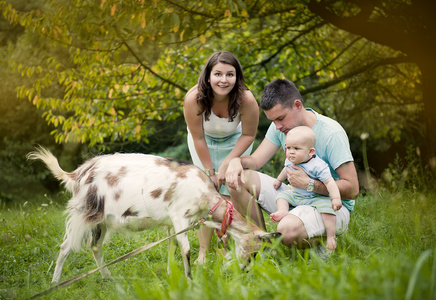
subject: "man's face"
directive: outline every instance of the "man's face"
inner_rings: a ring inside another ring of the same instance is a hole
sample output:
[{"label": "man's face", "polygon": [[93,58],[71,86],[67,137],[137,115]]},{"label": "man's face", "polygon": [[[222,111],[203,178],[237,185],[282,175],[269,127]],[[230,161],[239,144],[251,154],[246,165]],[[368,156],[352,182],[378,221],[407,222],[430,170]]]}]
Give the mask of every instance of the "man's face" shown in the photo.
[{"label": "man's face", "polygon": [[296,126],[300,125],[299,116],[299,111],[295,108],[295,104],[292,108],[283,108],[282,104],[278,104],[269,110],[265,110],[264,112],[266,116],[269,120],[273,121],[277,129],[286,134],[290,130]]}]

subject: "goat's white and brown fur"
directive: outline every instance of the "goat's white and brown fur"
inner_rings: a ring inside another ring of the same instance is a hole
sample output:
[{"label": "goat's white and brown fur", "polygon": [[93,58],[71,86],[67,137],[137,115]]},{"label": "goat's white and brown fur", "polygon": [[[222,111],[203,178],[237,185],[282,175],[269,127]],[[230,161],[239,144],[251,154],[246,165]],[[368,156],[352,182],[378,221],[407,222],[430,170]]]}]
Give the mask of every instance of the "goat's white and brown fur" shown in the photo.
[{"label": "goat's white and brown fur", "polygon": [[[65,261],[71,250],[78,251],[86,241],[89,241],[96,263],[100,267],[104,264],[101,247],[105,238],[111,230],[126,228],[132,230],[144,230],[151,224],[168,225],[178,232],[197,222],[221,199],[209,177],[194,165],[152,155],[138,154],[118,154],[97,156],[87,161],[74,171],[69,173],[62,170],[56,158],[50,151],[42,147],[28,154],[28,159],[42,160],[56,177],[65,185],[66,189],[72,192],[72,198],[68,201],[65,237],[57,260],[52,282],[59,282]],[[235,240],[237,257],[245,260],[261,247],[260,239],[272,237],[245,219],[235,210],[233,214],[233,221],[228,230]],[[190,249],[187,232],[176,236],[182,254],[186,276],[190,276]],[[210,227],[220,228],[225,213],[226,205],[224,200],[206,224]],[[106,267],[100,270],[103,277],[110,277],[110,272]]]}]

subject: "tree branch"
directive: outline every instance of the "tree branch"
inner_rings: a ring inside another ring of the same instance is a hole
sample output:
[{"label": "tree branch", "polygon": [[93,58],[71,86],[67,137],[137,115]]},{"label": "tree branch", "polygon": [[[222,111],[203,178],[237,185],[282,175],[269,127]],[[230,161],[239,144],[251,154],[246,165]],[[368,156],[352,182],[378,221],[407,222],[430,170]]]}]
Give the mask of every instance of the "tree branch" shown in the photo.
[{"label": "tree branch", "polygon": [[203,13],[184,7],[181,5],[173,1],[167,0],[164,1],[167,2],[174,6],[179,8],[184,11],[189,13],[190,14],[197,15],[208,18],[214,19],[216,17],[214,16]]},{"label": "tree branch", "polygon": [[282,50],[291,45],[297,40],[301,37],[317,28],[321,27],[327,23],[324,20],[323,22],[317,23],[314,25],[303,31],[298,35],[293,38],[287,42],[278,47],[276,51],[271,55],[265,59],[255,64],[250,65],[245,68],[245,69],[249,69],[256,66],[260,65],[264,65],[271,61],[274,58],[279,54],[280,54]]},{"label": "tree branch", "polygon": [[342,17],[337,15],[328,9],[327,2],[323,1],[319,2],[313,0],[308,3],[308,7],[311,12],[317,15],[326,21],[343,30],[362,36],[371,41],[388,46],[394,49],[399,50],[409,55],[419,55],[425,46],[416,33],[409,33],[405,31],[403,26],[399,27],[392,19],[385,18],[376,20],[372,18],[375,8],[382,9],[376,5],[381,1],[372,1],[364,6],[359,6],[362,12],[350,17]]},{"label": "tree branch", "polygon": [[300,91],[302,95],[311,93],[326,89],[330,87],[348,79],[352,77],[365,72],[369,70],[377,68],[381,66],[394,64],[405,63],[414,63],[409,57],[403,56],[398,57],[386,58],[367,65],[362,66],[361,68],[355,69],[352,71],[339,77],[337,77],[329,81],[320,84],[316,86],[305,89]]},{"label": "tree branch", "polygon": [[132,54],[140,65],[145,69],[164,82],[176,87],[186,93],[187,91],[187,89],[174,82],[163,77],[158,74],[152,70],[149,66],[145,65],[142,61],[133,50],[127,43],[126,41],[123,41],[123,44],[127,47],[128,51]]},{"label": "tree branch", "polygon": [[298,81],[302,80],[306,78],[309,78],[315,75],[319,72],[323,70],[328,68],[330,66],[337,60],[345,53],[346,53],[348,49],[358,41],[362,39],[361,37],[357,37],[357,38],[350,42],[347,46],[342,49],[340,53],[326,64],[315,70],[309,74],[303,77],[299,78],[298,77]]}]

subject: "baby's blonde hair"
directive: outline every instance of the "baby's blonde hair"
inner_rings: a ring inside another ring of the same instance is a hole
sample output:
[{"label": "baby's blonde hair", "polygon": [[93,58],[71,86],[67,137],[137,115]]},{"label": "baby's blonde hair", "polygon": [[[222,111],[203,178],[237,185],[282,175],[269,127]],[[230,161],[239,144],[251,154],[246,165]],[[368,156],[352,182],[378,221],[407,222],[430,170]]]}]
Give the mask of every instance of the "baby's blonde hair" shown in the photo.
[{"label": "baby's blonde hair", "polygon": [[316,142],[316,135],[312,128],[311,128],[307,126],[299,126],[295,127],[288,132],[287,135],[298,135],[304,137],[307,143],[307,146],[309,146],[309,148],[315,148]]}]

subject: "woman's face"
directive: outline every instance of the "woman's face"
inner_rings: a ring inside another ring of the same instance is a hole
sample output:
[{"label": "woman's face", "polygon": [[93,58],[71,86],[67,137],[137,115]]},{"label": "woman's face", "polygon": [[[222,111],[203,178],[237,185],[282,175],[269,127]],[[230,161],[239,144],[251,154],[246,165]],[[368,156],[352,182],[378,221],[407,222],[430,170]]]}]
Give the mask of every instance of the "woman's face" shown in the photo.
[{"label": "woman's face", "polygon": [[221,96],[227,96],[232,90],[236,83],[236,71],[233,66],[228,64],[218,63],[212,69],[210,75],[209,82],[213,90],[214,95]]}]

